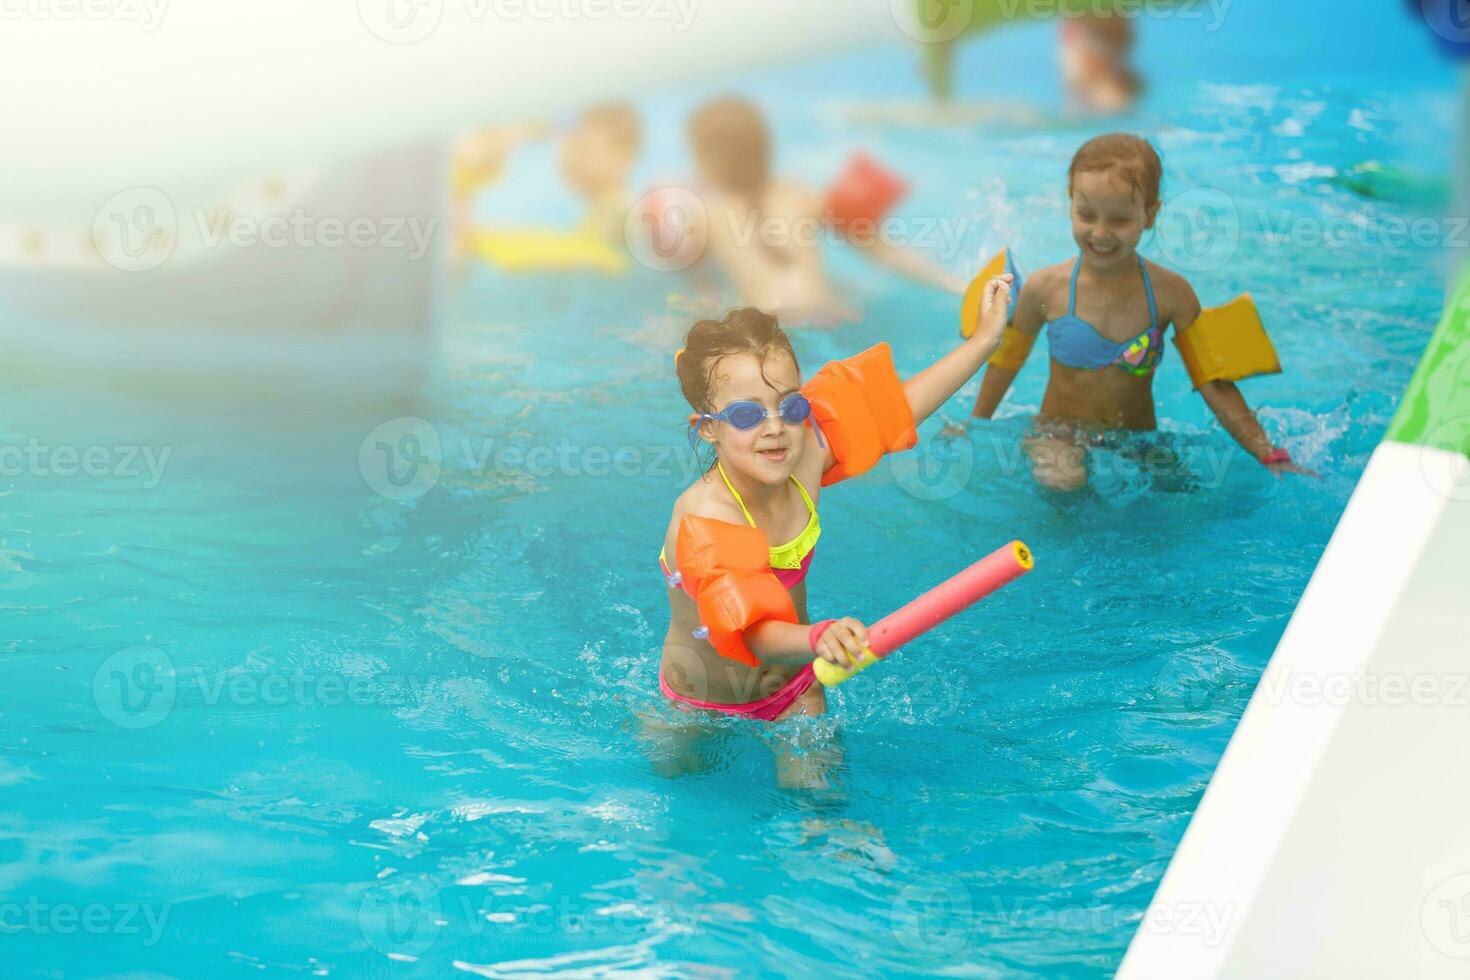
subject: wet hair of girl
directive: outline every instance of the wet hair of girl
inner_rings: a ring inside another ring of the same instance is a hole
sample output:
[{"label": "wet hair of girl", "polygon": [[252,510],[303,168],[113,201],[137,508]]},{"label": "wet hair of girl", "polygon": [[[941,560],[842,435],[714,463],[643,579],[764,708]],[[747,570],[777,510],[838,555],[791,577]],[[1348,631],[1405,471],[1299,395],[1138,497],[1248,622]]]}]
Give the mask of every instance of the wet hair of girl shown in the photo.
[{"label": "wet hair of girl", "polygon": [[762,363],[762,378],[774,387],[763,366],[773,352],[783,352],[790,357],[800,373],[799,361],[788,337],[775,316],[752,307],[731,309],[721,320],[698,320],[688,331],[683,349],[675,356],[676,371],[682,393],[695,413],[714,413],[719,407],[710,403],[710,393],[714,386],[719,364],[725,357],[745,353],[755,354]]},{"label": "wet hair of girl", "polygon": [[1145,210],[1153,210],[1160,202],[1162,174],[1162,164],[1158,153],[1148,141],[1136,135],[1125,133],[1113,133],[1092,138],[1079,149],[1072,160],[1068,173],[1069,197],[1078,173],[1112,173],[1141,198]]}]

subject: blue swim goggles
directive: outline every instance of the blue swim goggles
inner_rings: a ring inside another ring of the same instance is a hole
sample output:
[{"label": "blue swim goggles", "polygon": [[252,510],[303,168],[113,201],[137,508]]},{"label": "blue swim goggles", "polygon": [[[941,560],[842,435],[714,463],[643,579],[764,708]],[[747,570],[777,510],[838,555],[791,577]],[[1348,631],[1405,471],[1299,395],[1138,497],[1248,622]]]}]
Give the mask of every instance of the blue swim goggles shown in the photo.
[{"label": "blue swim goggles", "polygon": [[780,418],[785,424],[800,425],[811,419],[820,447],[825,448],[820,429],[812,415],[812,407],[807,397],[798,392],[787,396],[780,404],[775,414],[768,412],[764,406],[754,400],[738,400],[730,403],[718,413],[703,413],[690,416],[689,440],[692,449],[696,444],[696,431],[704,421],[722,421],[742,431],[753,429],[769,418]]}]

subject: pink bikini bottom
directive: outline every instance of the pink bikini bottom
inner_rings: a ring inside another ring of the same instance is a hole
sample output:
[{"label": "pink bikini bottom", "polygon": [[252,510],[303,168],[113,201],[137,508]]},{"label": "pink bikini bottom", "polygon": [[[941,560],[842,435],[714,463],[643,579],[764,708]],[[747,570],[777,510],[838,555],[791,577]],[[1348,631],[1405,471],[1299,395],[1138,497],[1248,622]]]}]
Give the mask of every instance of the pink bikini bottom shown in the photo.
[{"label": "pink bikini bottom", "polygon": [[685,697],[674,692],[660,672],[660,689],[664,696],[675,702],[684,710],[701,709],[764,721],[774,721],[812,686],[815,681],[812,665],[808,664],[776,693],[757,701],[740,704],[725,704],[705,702]]}]

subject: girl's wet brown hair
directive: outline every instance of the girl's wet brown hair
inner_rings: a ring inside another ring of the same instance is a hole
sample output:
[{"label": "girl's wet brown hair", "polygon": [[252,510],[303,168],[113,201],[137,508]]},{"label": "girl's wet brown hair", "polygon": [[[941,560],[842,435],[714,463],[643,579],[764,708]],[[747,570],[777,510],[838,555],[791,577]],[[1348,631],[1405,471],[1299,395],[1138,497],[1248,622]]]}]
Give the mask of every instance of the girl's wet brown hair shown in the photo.
[{"label": "girl's wet brown hair", "polygon": [[1100,136],[1088,141],[1078,150],[1071,163],[1068,174],[1068,192],[1070,197],[1079,173],[1112,173],[1139,195],[1147,212],[1151,213],[1159,206],[1162,177],[1162,164],[1158,153],[1148,141],[1133,134],[1115,133]]},{"label": "girl's wet brown hair", "polygon": [[701,320],[693,324],[687,335],[684,348],[676,355],[676,370],[682,393],[696,413],[713,412],[717,407],[710,403],[709,397],[720,360],[733,354],[750,353],[759,357],[763,367],[770,354],[779,351],[790,356],[799,373],[800,367],[789,339],[775,316],[754,308],[733,308],[720,320]]}]

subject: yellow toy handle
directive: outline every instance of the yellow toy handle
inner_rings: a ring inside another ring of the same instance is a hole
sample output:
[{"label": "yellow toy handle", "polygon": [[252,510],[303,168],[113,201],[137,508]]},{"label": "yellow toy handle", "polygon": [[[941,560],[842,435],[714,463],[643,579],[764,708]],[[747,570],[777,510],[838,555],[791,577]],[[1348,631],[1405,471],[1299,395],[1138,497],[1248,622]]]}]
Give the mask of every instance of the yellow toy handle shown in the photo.
[{"label": "yellow toy handle", "polygon": [[845,668],[824,659],[817,659],[813,665],[813,671],[818,681],[827,687],[832,687],[842,683],[856,674],[879,662],[879,658],[874,655],[871,650],[865,649],[856,667],[850,668]]}]

